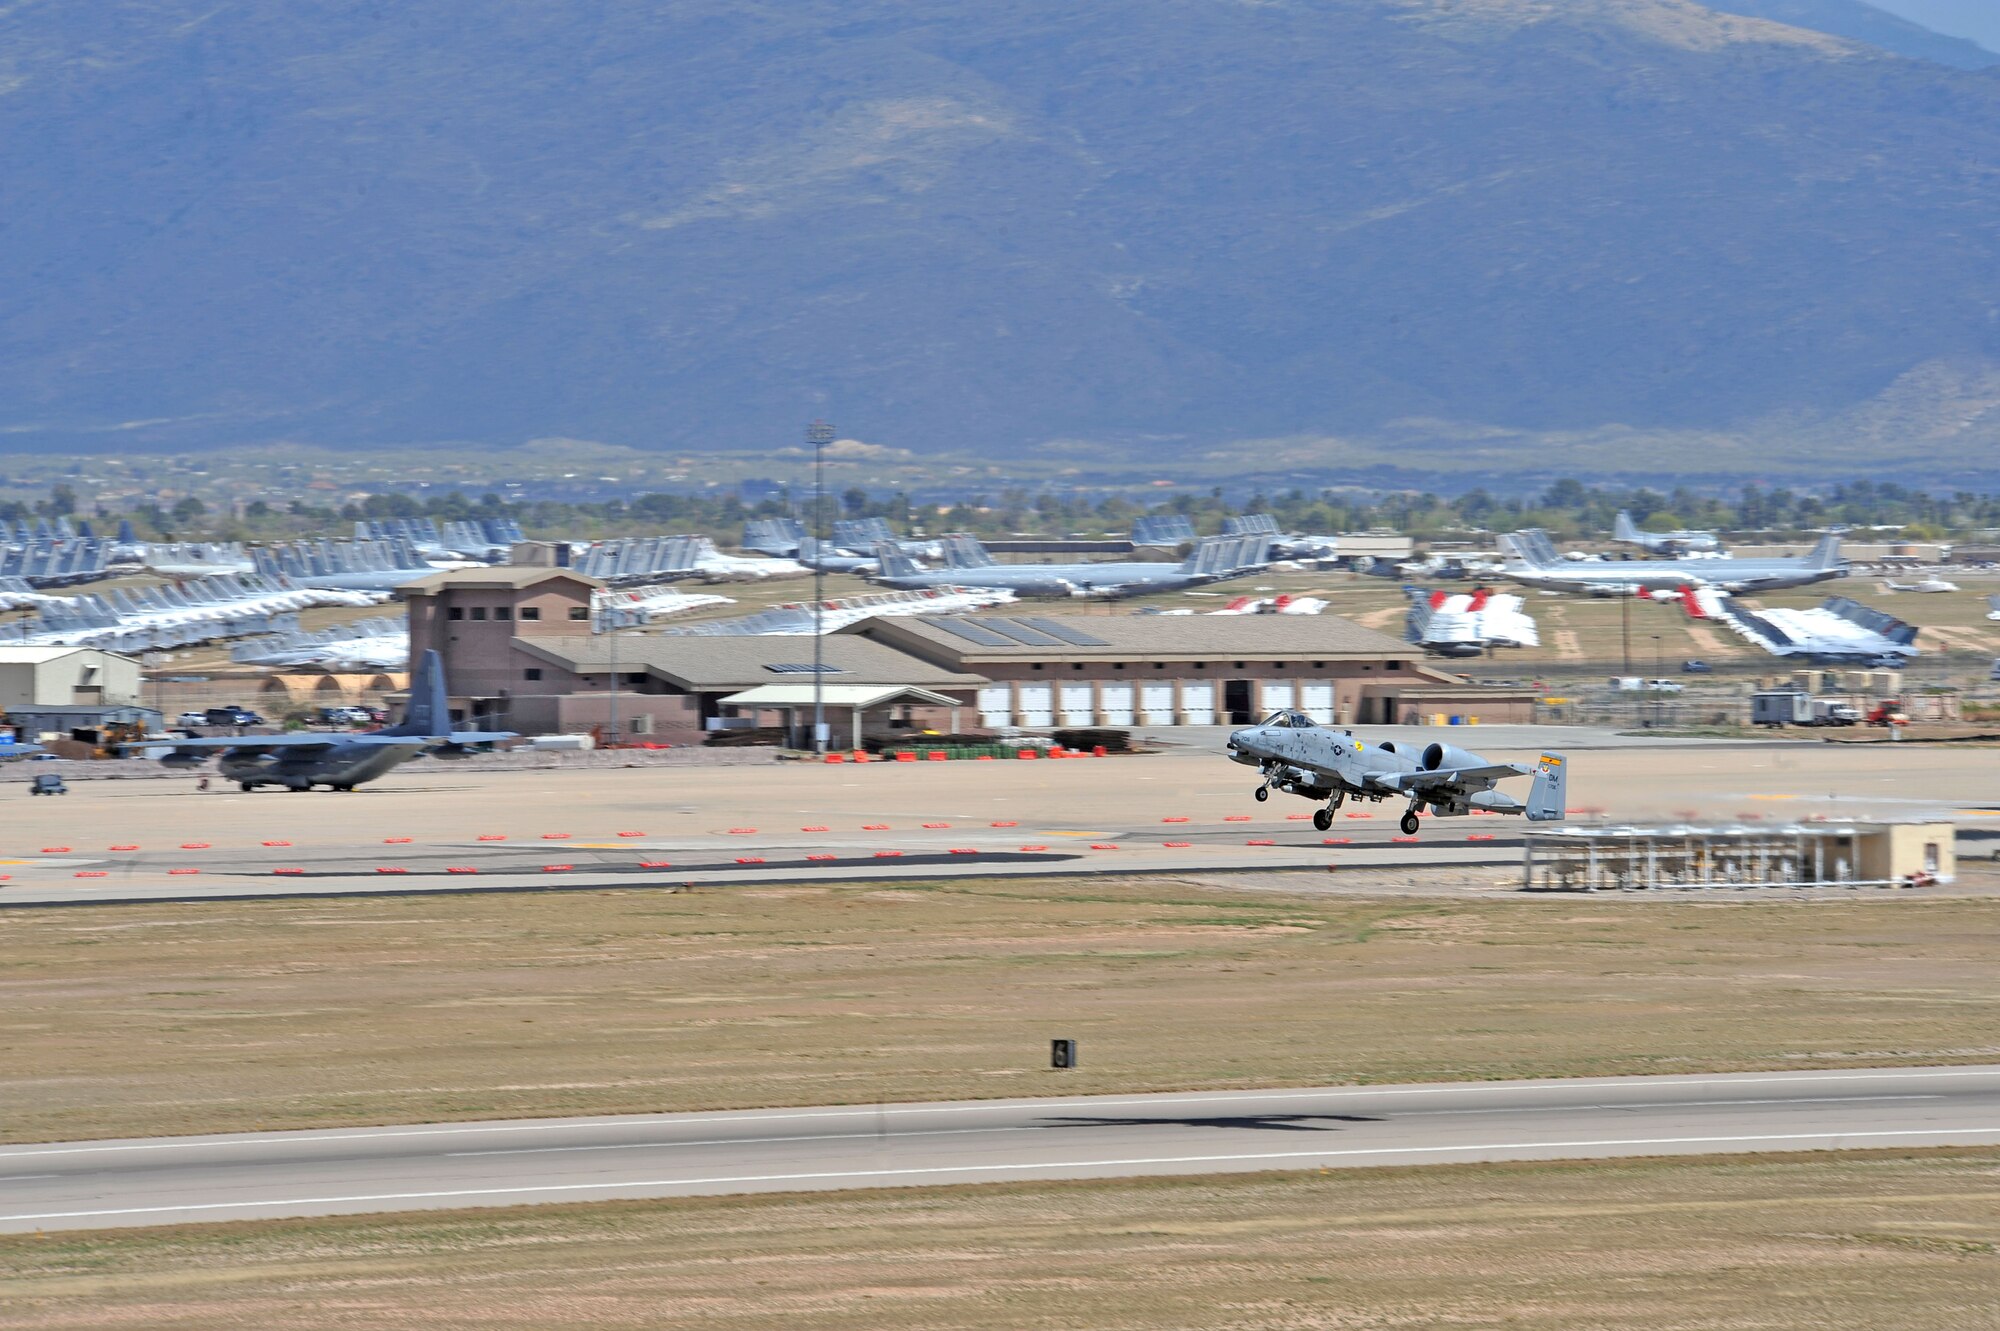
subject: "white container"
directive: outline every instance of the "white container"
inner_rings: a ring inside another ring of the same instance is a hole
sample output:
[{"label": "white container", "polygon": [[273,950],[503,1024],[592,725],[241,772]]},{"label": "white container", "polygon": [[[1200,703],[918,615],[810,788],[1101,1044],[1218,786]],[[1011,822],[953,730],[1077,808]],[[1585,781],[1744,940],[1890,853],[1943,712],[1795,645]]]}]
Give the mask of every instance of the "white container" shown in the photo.
[{"label": "white container", "polygon": [[595,737],[589,734],[558,734],[531,737],[527,742],[527,747],[535,751],[552,752],[592,751],[596,746]]}]

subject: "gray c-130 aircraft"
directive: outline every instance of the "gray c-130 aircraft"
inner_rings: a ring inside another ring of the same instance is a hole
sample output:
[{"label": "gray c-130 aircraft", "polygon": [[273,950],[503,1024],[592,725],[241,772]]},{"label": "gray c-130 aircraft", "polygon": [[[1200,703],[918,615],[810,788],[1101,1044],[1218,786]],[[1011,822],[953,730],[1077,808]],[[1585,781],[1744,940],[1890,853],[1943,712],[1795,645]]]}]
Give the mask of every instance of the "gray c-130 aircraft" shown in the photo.
[{"label": "gray c-130 aircraft", "polygon": [[[1428,806],[1435,815],[1455,816],[1477,811],[1525,815],[1529,821],[1561,821],[1565,816],[1566,766],[1563,754],[1543,753],[1537,766],[1495,762],[1437,741],[1413,753],[1398,748],[1395,742],[1368,743],[1355,738],[1350,730],[1324,728],[1299,711],[1278,711],[1257,725],[1232,732],[1226,752],[1233,761],[1258,768],[1265,779],[1254,791],[1257,801],[1266,801],[1272,788],[1327,804],[1313,814],[1313,826],[1325,832],[1346,799],[1406,799],[1409,803],[1399,825],[1406,836],[1418,833],[1418,812]],[[1533,773],[1534,781],[1525,804],[1493,788],[1502,778]]]},{"label": "gray c-130 aircraft", "polygon": [[219,752],[219,774],[248,792],[260,785],[275,785],[302,792],[318,786],[349,792],[357,785],[377,778],[421,753],[444,758],[467,758],[496,742],[515,737],[513,732],[453,731],[442,662],[436,650],[426,650],[415,673],[403,721],[380,731],[345,734],[307,732],[140,742],[126,747],[148,749],[172,746],[160,760],[168,766],[193,767]]}]

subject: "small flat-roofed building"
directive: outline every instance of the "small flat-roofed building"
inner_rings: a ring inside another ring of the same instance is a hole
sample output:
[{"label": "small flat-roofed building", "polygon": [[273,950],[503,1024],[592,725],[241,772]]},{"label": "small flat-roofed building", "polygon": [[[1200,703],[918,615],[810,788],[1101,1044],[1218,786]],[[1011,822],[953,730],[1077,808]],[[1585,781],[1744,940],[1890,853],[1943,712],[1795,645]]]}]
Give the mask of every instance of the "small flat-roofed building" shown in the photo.
[{"label": "small flat-roofed building", "polygon": [[[870,619],[836,635],[867,638],[955,672],[988,678],[978,692],[979,724],[985,729],[1247,724],[1278,709],[1295,708],[1326,724],[1427,723],[1434,713],[1472,714],[1487,722],[1532,720],[1532,693],[1474,688],[1426,663],[1419,647],[1336,616],[1057,616],[1022,613]],[[1422,711],[1408,704],[1420,693]]]},{"label": "small flat-roofed building", "polygon": [[[525,733],[596,731],[619,734],[621,742],[698,743],[716,730],[780,727],[810,735],[813,643],[809,637],[710,637],[622,634],[518,639],[514,647],[524,676],[514,684],[507,725]],[[830,634],[821,646],[822,703],[834,744],[859,736],[957,730],[969,723],[982,676],[949,669],[861,637]]]},{"label": "small flat-roofed building", "polygon": [[1624,826],[1567,825],[1529,828],[1524,835],[1523,887],[1532,890],[1696,889],[1831,886],[1903,886],[1953,881],[1955,873],[1955,825],[1944,821],[1859,821],[1816,819],[1792,824],[1747,823],[1712,825]]},{"label": "small flat-roofed building", "polygon": [[135,658],[97,648],[65,646],[0,646],[0,708],[12,712],[34,707],[123,707],[140,701],[141,665]]}]

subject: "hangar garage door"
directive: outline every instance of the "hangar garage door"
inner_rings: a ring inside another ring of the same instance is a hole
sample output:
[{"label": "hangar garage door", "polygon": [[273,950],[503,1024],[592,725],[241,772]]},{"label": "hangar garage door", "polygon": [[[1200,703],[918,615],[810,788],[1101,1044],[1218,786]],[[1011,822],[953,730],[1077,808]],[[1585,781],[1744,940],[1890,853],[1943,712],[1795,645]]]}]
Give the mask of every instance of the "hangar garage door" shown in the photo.
[{"label": "hangar garage door", "polygon": [[1301,686],[1301,709],[1314,721],[1321,724],[1332,724],[1335,719],[1335,687],[1329,683],[1308,683]]},{"label": "hangar garage door", "polygon": [[1293,684],[1286,682],[1264,682],[1260,690],[1260,716],[1267,716],[1276,711],[1293,709],[1294,705],[1295,692]]},{"label": "hangar garage door", "polygon": [[1186,725],[1211,725],[1215,723],[1214,699],[1215,695],[1214,686],[1211,682],[1185,682],[1181,685],[1182,707]]},{"label": "hangar garage door", "polygon": [[988,728],[1004,728],[1012,725],[1012,685],[1001,684],[983,687],[978,690],[977,701],[982,726]]},{"label": "hangar garage door", "polygon": [[1101,699],[1103,724],[1110,726],[1130,726],[1134,724],[1133,687],[1130,683],[1108,683],[1103,685]]},{"label": "hangar garage door", "polygon": [[1144,725],[1151,726],[1170,726],[1175,724],[1174,687],[1171,683],[1149,683],[1141,686],[1141,706]]},{"label": "hangar garage door", "polygon": [[1090,683],[1067,683],[1059,687],[1063,725],[1071,727],[1087,727],[1095,724],[1095,686]]},{"label": "hangar garage door", "polygon": [[1018,724],[1033,728],[1045,728],[1053,725],[1053,686],[1046,684],[1023,684],[1019,687],[1018,700]]}]

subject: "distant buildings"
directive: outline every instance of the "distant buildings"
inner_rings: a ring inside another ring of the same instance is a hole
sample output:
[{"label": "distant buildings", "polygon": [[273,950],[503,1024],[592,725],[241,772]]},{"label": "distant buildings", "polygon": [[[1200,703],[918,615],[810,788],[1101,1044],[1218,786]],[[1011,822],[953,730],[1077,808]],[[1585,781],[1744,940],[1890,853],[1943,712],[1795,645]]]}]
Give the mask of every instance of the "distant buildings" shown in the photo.
[{"label": "distant buildings", "polygon": [[[822,644],[821,698],[836,742],[926,729],[961,733],[1009,728],[1238,724],[1279,708],[1297,707],[1328,723],[1398,723],[1461,715],[1491,722],[1530,719],[1531,694],[1469,685],[1424,663],[1420,648],[1333,616],[1052,616],[988,613],[930,618],[875,618],[827,636]],[[592,594],[603,584],[568,569],[499,567],[437,573],[405,587],[413,653],[435,647],[443,654],[458,719],[534,733],[615,730],[621,742],[698,743],[717,731],[755,726],[797,731],[809,723],[813,680],[809,640],[798,637],[721,637],[592,632]]]}]

